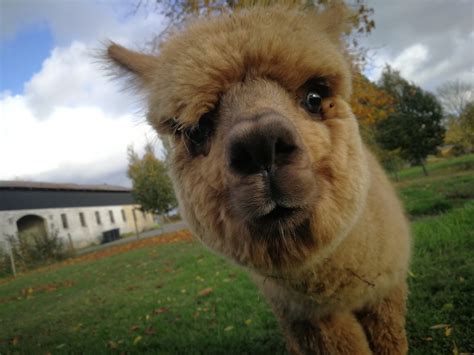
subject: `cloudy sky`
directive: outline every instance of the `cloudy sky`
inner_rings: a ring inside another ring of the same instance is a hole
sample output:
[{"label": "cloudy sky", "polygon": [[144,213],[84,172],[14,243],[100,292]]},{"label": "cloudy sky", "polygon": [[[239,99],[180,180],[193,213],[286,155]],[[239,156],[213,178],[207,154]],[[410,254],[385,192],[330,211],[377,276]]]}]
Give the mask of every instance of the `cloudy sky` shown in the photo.
[{"label": "cloudy sky", "polygon": [[[27,179],[43,181],[131,185],[125,174],[127,161],[126,150],[130,144],[140,151],[147,140],[155,142],[159,151],[160,145],[153,131],[145,124],[139,101],[121,89],[120,84],[107,79],[92,54],[107,38],[139,49],[166,25],[166,21],[157,14],[133,14],[133,1],[53,0],[0,0],[0,179]],[[370,49],[370,64],[365,72],[373,80],[377,80],[386,62],[402,72],[403,76],[428,90],[432,90],[445,81],[458,79],[474,83],[474,2],[470,0],[421,0],[385,1],[368,1],[375,11],[376,30],[362,43]]]}]

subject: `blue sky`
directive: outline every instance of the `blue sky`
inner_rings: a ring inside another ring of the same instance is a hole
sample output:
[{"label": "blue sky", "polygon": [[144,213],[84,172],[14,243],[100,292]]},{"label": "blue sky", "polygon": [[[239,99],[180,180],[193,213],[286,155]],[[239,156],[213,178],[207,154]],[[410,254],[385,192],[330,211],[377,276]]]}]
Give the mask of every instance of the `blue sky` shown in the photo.
[{"label": "blue sky", "polygon": [[1,59],[2,77],[0,81],[0,91],[9,90],[13,95],[23,93],[23,84],[27,81],[37,72],[41,69],[42,62],[49,57],[51,51],[54,47],[54,42],[52,34],[47,25],[32,25],[23,29],[12,38],[7,39],[1,43]]},{"label": "blue sky", "polygon": [[[0,179],[27,179],[63,182],[131,184],[125,174],[127,162],[126,155],[127,146],[132,145],[139,151],[149,139],[161,146],[157,136],[146,123],[140,101],[133,95],[123,91],[120,83],[108,80],[91,54],[108,38],[132,48],[143,48],[166,24],[166,19],[156,13],[131,15],[134,0],[0,0],[0,162]],[[459,79],[474,84],[474,2],[470,0],[402,0],[398,1],[368,0],[368,5],[374,8],[376,28],[367,38],[361,40],[362,45],[369,50],[369,65],[366,70],[371,80],[376,80],[387,63],[399,70],[403,76],[428,90],[434,91],[442,82]]]}]

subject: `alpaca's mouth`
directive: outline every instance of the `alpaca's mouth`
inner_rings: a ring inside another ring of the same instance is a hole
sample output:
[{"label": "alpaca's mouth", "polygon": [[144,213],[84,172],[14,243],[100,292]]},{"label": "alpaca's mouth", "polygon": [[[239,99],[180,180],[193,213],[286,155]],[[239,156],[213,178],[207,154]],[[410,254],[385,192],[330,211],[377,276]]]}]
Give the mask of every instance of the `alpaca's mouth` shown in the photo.
[{"label": "alpaca's mouth", "polygon": [[301,208],[295,208],[285,207],[280,205],[276,205],[270,212],[258,218],[258,221],[264,222],[274,222],[280,220],[284,220],[290,218],[299,212],[301,212]]}]

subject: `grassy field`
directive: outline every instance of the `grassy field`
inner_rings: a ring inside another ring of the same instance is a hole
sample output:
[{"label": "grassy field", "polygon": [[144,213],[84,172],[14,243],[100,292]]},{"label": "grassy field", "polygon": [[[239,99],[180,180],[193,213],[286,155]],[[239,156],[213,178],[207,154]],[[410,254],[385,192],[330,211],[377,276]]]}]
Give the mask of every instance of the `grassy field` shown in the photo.
[{"label": "grassy field", "polygon": [[[268,307],[244,272],[209,252],[185,233],[113,248],[21,275],[15,279],[0,279],[0,353],[85,353],[89,354],[146,352],[164,354],[186,353],[283,354],[284,345],[275,320]],[[474,352],[474,202],[474,155],[441,162],[428,166],[431,176],[423,177],[420,168],[411,168],[403,171],[397,187],[412,219],[415,248],[409,281],[410,292],[407,325],[412,354],[457,354]]]}]

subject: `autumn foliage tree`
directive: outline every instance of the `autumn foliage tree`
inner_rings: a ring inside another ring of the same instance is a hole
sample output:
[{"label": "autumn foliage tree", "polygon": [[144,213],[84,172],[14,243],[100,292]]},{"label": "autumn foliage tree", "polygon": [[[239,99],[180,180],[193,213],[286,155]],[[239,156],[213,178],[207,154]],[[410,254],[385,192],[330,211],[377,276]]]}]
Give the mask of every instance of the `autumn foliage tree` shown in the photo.
[{"label": "autumn foliage tree", "polygon": [[[313,8],[341,2],[340,0],[137,0],[135,4],[137,10],[144,7],[146,11],[152,11],[159,12],[166,16],[169,21],[169,25],[165,30],[171,27],[180,27],[184,21],[191,17],[199,17],[217,15],[254,6],[269,6],[277,4]],[[354,33],[360,34],[369,33],[375,26],[374,20],[372,19],[373,9],[367,5],[367,0],[355,0],[350,3],[353,10],[352,25]],[[352,44],[357,45],[357,40]]]},{"label": "autumn foliage tree", "polygon": [[445,138],[446,143],[451,144],[459,145],[464,152],[474,152],[474,101],[465,106],[459,117],[453,116],[449,117],[447,125],[446,140]]},{"label": "autumn foliage tree", "polygon": [[166,214],[177,206],[177,201],[173,190],[172,183],[168,175],[165,163],[156,157],[154,151],[152,144],[148,143],[145,147],[145,152],[142,158],[137,154],[132,147],[128,147],[128,167],[127,174],[132,181],[133,185],[133,189],[132,193],[135,199],[141,206],[144,211],[151,212],[159,215]]},{"label": "autumn foliage tree", "polygon": [[474,150],[474,87],[468,83],[457,80],[455,81],[449,81],[443,84],[437,89],[437,93],[446,112],[446,126],[447,130],[446,134],[445,143],[452,144],[464,152],[470,152]]}]

